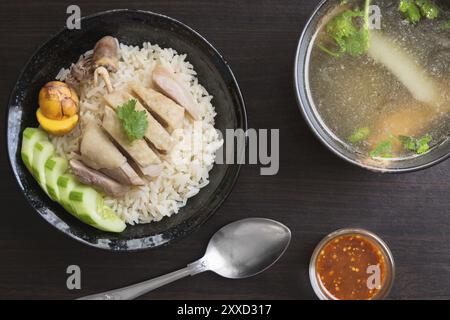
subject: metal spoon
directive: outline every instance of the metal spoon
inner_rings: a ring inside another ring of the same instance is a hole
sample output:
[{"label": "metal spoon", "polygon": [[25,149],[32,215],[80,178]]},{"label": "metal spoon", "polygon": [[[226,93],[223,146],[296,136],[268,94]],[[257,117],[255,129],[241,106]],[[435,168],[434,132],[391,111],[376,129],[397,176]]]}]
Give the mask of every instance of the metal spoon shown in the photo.
[{"label": "metal spoon", "polygon": [[188,276],[192,276],[205,271],[212,271],[221,276],[232,279],[240,279],[257,275],[272,266],[282,255],[290,244],[291,232],[287,227],[280,223],[272,220],[259,218],[250,218],[231,223],[218,231],[210,240],[204,257],[197,261],[190,264],[185,268],[157,278],[123,288],[81,298],[81,300],[124,300],[133,299],[164,285]]}]

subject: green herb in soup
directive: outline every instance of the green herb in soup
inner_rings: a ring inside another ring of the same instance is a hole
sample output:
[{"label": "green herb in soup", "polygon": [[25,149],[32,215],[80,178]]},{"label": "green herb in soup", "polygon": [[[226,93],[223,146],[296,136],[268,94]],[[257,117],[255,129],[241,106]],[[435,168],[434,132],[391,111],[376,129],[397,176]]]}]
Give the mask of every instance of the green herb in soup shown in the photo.
[{"label": "green herb in soup", "polygon": [[344,11],[333,18],[327,24],[325,28],[327,34],[334,42],[338,49],[337,51],[329,48],[323,43],[318,44],[319,48],[325,52],[335,57],[339,57],[345,54],[349,54],[353,56],[361,55],[367,51],[369,43],[368,14],[370,0],[365,0],[365,6],[363,10],[356,9],[349,9]]},{"label": "green herb in soup", "polygon": [[439,8],[436,4],[429,0],[400,0],[399,10],[404,13],[404,14],[409,21],[414,24],[420,21],[424,16],[428,19],[436,19],[439,15]]},{"label": "green herb in soup", "polygon": [[348,141],[353,144],[361,142],[365,140],[369,137],[370,131],[371,130],[367,127],[357,129],[350,137],[349,135]]},{"label": "green herb in soup", "polygon": [[419,139],[417,139],[413,137],[403,136],[399,136],[399,139],[402,143],[405,150],[417,153],[418,154],[422,154],[427,152],[430,148],[430,144],[433,139],[431,135],[425,135],[425,136]]},{"label": "green herb in soup", "polygon": [[386,159],[394,157],[394,149],[396,145],[400,144],[404,151],[411,152],[417,154],[424,154],[430,150],[430,144],[433,140],[432,136],[428,134],[418,139],[414,137],[401,135],[399,136],[395,136],[391,135],[388,140],[384,140],[376,145],[373,150],[371,150],[369,154],[371,158],[382,158]]},{"label": "green herb in soup", "polygon": [[369,154],[371,158],[383,158],[385,159],[394,157],[393,156],[392,151],[393,147],[393,143],[391,139],[380,142]]},{"label": "green herb in soup", "polygon": [[[324,18],[325,22],[318,31],[311,55],[309,66],[309,83],[314,104],[320,116],[330,131],[342,141],[346,142],[349,148],[372,159],[383,160],[379,165],[384,167],[389,162],[422,155],[447,138],[450,130],[450,37],[445,28],[449,28],[450,12],[446,7],[437,8],[438,1],[397,1],[398,5],[393,5],[393,0],[372,0],[370,4],[377,5],[381,10],[382,17],[381,30],[370,30],[365,33],[361,19],[365,17],[362,9],[369,4],[368,1],[349,1],[344,4],[337,3]],[[403,23],[406,13],[411,15],[416,12],[415,23]],[[418,21],[427,19],[426,23]]]}]

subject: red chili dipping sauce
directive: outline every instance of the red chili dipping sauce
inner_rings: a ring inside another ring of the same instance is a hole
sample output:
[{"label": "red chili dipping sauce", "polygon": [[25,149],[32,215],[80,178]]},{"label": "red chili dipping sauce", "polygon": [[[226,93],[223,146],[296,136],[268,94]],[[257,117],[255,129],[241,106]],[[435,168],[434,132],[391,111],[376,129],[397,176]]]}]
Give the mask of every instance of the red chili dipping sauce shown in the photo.
[{"label": "red chili dipping sauce", "polygon": [[328,299],[343,300],[366,300],[377,299],[380,294],[386,291],[386,285],[390,286],[393,270],[393,261],[388,248],[372,237],[361,233],[349,233],[338,235],[330,239],[318,248],[314,264],[315,274],[318,285]]}]

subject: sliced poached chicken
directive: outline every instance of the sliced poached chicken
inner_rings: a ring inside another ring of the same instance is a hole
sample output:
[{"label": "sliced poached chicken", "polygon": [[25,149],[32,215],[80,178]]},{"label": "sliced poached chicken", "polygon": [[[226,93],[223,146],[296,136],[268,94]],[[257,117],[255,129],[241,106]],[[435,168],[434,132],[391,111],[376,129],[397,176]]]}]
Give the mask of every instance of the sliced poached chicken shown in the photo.
[{"label": "sliced poached chicken", "polygon": [[186,109],[190,116],[196,121],[200,119],[200,109],[198,104],[193,96],[185,84],[170,70],[162,65],[158,65],[154,70],[152,76],[153,83],[157,86],[160,91]]},{"label": "sliced poached chicken", "polygon": [[148,145],[143,139],[140,139],[130,142],[123,130],[122,125],[114,110],[109,107],[105,107],[102,125],[105,130],[115,141],[130,157],[136,164],[141,172],[145,175],[151,177],[157,176],[161,171],[161,161],[158,156]]},{"label": "sliced poached chicken", "polygon": [[171,133],[175,130],[183,127],[184,115],[184,108],[179,105],[169,98],[158,92],[150,88],[146,88],[140,84],[134,82],[131,86],[132,91],[143,103],[146,108],[154,115],[158,118],[163,126]]},{"label": "sliced poached chicken", "polygon": [[101,190],[106,194],[115,197],[119,197],[124,195],[130,188],[121,184],[104,174],[94,169],[90,168],[80,161],[72,159],[69,163],[73,173],[78,179],[82,183],[88,185],[94,186]]},{"label": "sliced poached chicken", "polygon": [[105,132],[95,124],[91,123],[84,129],[80,147],[81,157],[82,162],[93,169],[101,171],[124,185],[145,185],[144,181],[130,165],[125,157],[110,140]]}]

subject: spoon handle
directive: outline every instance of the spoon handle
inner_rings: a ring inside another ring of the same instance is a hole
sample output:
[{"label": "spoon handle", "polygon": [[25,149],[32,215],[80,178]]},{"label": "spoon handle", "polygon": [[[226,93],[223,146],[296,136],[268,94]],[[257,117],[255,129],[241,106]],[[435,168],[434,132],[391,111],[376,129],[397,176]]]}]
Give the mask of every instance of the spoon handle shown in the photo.
[{"label": "spoon handle", "polygon": [[204,263],[200,260],[189,265],[185,268],[162,276],[126,287],[84,297],[83,297],[78,300],[129,300],[134,299],[157,288],[188,276],[197,274],[206,270]]}]

